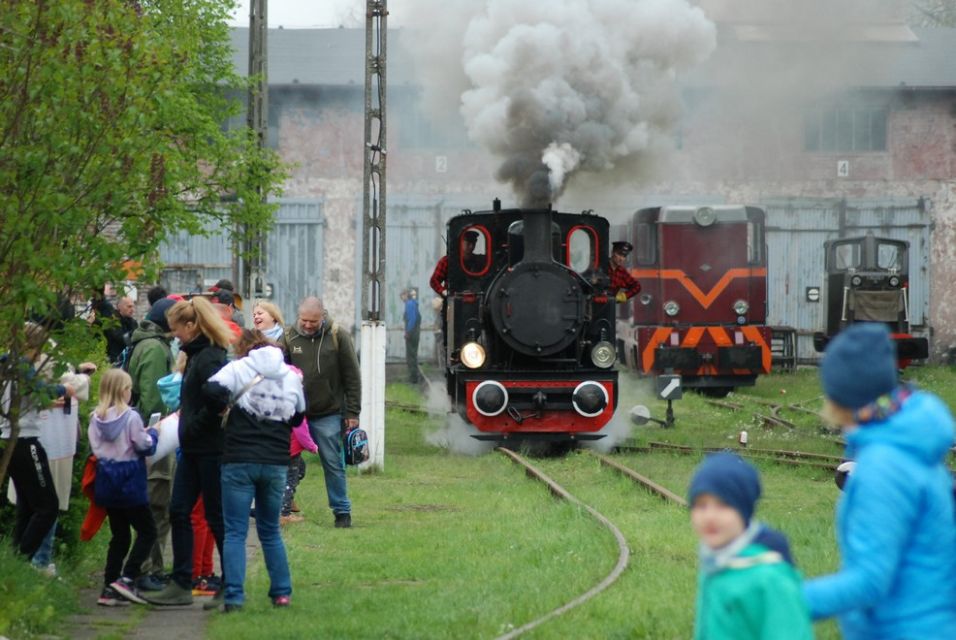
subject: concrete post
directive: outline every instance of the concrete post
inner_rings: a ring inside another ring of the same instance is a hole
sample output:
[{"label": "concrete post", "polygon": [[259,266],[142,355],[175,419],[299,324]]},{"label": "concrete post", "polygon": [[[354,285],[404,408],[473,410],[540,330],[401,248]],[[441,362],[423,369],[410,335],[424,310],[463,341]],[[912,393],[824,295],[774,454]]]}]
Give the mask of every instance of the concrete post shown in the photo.
[{"label": "concrete post", "polygon": [[362,410],[360,417],[360,424],[367,433],[369,439],[370,459],[359,467],[361,471],[373,468],[379,471],[384,471],[385,443],[385,368],[387,335],[385,322],[377,321],[363,321],[361,328],[361,353]]}]

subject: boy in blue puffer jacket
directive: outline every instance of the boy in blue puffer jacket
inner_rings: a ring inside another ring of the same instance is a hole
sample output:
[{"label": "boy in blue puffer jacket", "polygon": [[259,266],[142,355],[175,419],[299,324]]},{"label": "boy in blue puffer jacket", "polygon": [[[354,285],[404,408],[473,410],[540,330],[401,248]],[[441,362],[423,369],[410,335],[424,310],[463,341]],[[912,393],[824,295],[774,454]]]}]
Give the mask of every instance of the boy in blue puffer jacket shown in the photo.
[{"label": "boy in blue puffer jacket", "polygon": [[[88,432],[92,451],[97,459],[96,477],[94,488],[95,502],[106,509],[112,535],[109,545],[104,575],[104,588],[98,600],[98,605],[115,606],[132,602],[147,604],[138,594],[134,585],[141,572],[141,565],[148,556],[157,535],[155,523],[148,504],[146,456],[155,452],[158,435],[155,429],[145,429],[140,415],[128,406],[132,390],[132,378],[124,371],[115,368],[107,371],[100,381],[99,402],[92,415]],[[130,526],[136,531],[137,537],[127,560],[131,540]]]},{"label": "boy in blue puffer jacket", "polygon": [[857,466],[847,480],[836,513],[837,537],[842,563],[837,573],[807,581],[804,592],[813,619],[837,616],[843,637],[849,640],[927,639],[956,638],[956,524],[954,520],[953,480],[943,461],[954,440],[953,420],[948,409],[936,396],[898,384],[896,349],[884,324],[864,323],[845,329],[828,345],[821,368],[821,380],[826,397],[825,414],[845,431],[848,457],[854,458]]}]

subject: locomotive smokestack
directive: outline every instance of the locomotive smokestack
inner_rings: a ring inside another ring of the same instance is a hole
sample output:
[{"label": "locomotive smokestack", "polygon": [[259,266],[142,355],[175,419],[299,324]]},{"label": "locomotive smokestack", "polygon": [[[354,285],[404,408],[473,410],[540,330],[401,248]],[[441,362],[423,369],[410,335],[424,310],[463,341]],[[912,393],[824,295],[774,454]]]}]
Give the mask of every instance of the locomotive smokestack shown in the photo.
[{"label": "locomotive smokestack", "polygon": [[551,237],[552,218],[550,209],[525,210],[523,217],[523,230],[524,254],[522,262],[552,263]]}]

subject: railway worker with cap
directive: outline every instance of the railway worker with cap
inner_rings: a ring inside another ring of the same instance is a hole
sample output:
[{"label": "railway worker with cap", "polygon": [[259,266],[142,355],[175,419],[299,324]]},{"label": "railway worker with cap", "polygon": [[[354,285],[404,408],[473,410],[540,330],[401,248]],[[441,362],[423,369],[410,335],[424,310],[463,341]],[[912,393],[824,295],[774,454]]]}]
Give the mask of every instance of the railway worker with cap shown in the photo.
[{"label": "railway worker with cap", "polygon": [[[474,230],[466,230],[462,235],[462,250],[461,259],[466,272],[477,274],[483,270],[485,263],[485,256],[481,254],[474,254],[480,233]],[[434,270],[430,280],[430,286],[436,293],[443,297],[447,295],[448,256],[446,255],[440,258]]]},{"label": "railway worker with cap", "polygon": [[641,291],[641,287],[638,281],[631,276],[626,267],[627,257],[633,249],[631,243],[624,241],[612,242],[612,252],[609,271],[610,281],[609,292],[615,296],[617,302],[625,302]]},{"label": "railway worker with cap", "polygon": [[850,640],[956,638],[956,524],[954,520],[953,479],[944,462],[954,439],[953,417],[941,399],[898,382],[897,353],[886,326],[881,323],[860,323],[843,330],[826,348],[820,372],[825,398],[824,415],[843,429],[846,439],[846,455],[857,461],[837,505],[836,534],[842,560],[836,573],[807,581],[803,590],[813,619],[837,616],[843,637]]},{"label": "railway worker with cap", "polygon": [[808,640],[813,638],[812,624],[800,590],[800,577],[793,565],[788,543],[784,535],[752,518],[762,489],[757,470],[734,453],[720,452],[708,456],[696,469],[687,493],[692,525],[700,540],[698,587],[695,616],[695,640]]}]

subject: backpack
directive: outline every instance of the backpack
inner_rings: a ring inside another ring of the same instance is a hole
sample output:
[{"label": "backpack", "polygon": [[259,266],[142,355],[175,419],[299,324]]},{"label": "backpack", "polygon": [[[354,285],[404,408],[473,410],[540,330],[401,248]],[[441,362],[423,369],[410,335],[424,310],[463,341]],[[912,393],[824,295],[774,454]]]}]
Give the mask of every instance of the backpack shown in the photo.
[{"label": "backpack", "polygon": [[368,437],[366,432],[358,426],[347,428],[343,436],[343,447],[346,465],[358,465],[369,460],[370,456]]},{"label": "backpack", "polygon": [[[133,352],[138,343],[128,343],[124,348],[116,360],[115,365],[129,374],[130,368],[130,364]],[[160,334],[153,336],[148,336],[139,342],[144,342],[146,340],[163,338]]]}]

